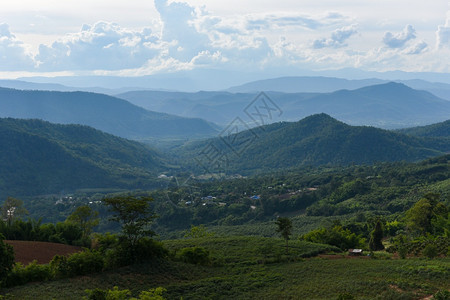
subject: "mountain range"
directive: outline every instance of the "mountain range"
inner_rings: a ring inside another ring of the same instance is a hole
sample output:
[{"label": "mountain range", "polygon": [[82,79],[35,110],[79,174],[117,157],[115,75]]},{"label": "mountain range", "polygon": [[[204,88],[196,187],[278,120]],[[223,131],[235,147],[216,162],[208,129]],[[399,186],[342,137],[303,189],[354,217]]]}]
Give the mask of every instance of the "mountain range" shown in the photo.
[{"label": "mountain range", "polygon": [[74,125],[59,125],[39,120],[23,120],[8,118],[0,118],[0,125],[0,190],[0,198],[11,196],[37,195],[41,194],[58,193],[63,190],[68,191],[83,188],[150,188],[154,186],[157,176],[157,172],[166,168],[166,163],[161,154],[139,143],[114,136],[86,126]]},{"label": "mountain range", "polygon": [[197,141],[191,141],[163,153],[154,150],[143,144],[111,135],[87,126],[54,124],[40,120],[24,120],[8,118],[0,118],[0,197],[48,194],[85,188],[114,188],[135,189],[156,187],[162,183],[156,178],[160,173],[174,173],[186,171],[195,174],[216,173],[239,174],[247,175],[302,166],[365,164],[389,161],[414,161],[450,153],[450,141],[448,134],[450,125],[449,121],[427,127],[430,129],[439,128],[439,132],[446,132],[448,136],[420,137],[422,128],[417,128],[417,136],[413,136],[413,132],[406,134],[371,127],[347,125],[325,114],[317,114],[296,122],[279,122],[228,135]]},{"label": "mountain range", "polygon": [[141,107],[136,106],[124,100],[101,94],[82,92],[60,92],[20,90],[0,88],[0,117],[7,117],[29,119],[40,119],[55,123],[88,125],[95,128],[121,137],[138,140],[143,140],[156,137],[180,137],[185,138],[211,136],[217,133],[218,127],[212,123],[196,118],[187,118],[161,113],[149,111]]},{"label": "mountain range", "polygon": [[325,114],[317,114],[296,122],[280,122],[217,138],[199,142],[191,142],[178,149],[177,153],[186,161],[191,161],[191,168],[204,169],[208,172],[219,172],[250,174],[257,172],[295,167],[307,165],[329,165],[372,164],[377,162],[394,161],[415,161],[430,157],[441,155],[450,152],[450,139],[444,139],[415,137],[372,127],[360,126],[351,126],[337,120]]},{"label": "mountain range", "polygon": [[290,77],[284,77],[274,78],[249,82],[238,86],[232,87],[226,90],[233,93],[247,93],[265,91],[269,91],[287,93],[329,93],[344,89],[351,90],[358,89],[369,86],[383,84],[391,82],[401,83],[411,88],[421,90],[425,90],[434,94],[434,95],[443,99],[450,100],[450,84],[435,82],[430,82],[423,80],[416,79],[404,80],[385,80],[374,78],[353,80],[331,77],[321,77],[294,76]]},{"label": "mountain range", "polygon": [[[294,93],[266,92],[267,97],[282,110],[282,114],[270,121],[295,121],[313,114],[325,113],[343,122],[354,125],[368,125],[388,129],[409,127],[425,125],[447,120],[450,115],[450,101],[444,100],[428,92],[414,89],[400,83],[389,82],[381,84],[372,85],[353,90],[340,90],[328,93]],[[208,92],[189,93],[153,91],[136,91],[116,95],[120,98],[147,109],[187,117],[196,117],[225,126],[238,117],[253,126],[245,111],[246,107],[251,106],[258,94],[254,93]]]}]

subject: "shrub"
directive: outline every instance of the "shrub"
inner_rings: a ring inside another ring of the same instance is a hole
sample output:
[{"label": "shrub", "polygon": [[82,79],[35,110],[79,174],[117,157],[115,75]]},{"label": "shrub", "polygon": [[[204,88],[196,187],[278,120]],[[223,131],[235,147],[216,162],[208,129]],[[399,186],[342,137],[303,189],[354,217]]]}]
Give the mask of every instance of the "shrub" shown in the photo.
[{"label": "shrub", "polygon": [[36,262],[38,261],[34,261],[26,266],[19,263],[16,264],[8,276],[6,281],[6,285],[10,287],[13,286],[25,284],[30,282],[43,281],[53,279],[53,274],[51,269],[49,265],[41,265]]},{"label": "shrub", "polygon": [[332,245],[338,247],[343,250],[354,248],[363,248],[365,243],[365,239],[361,235],[357,235],[353,233],[348,229],[344,229],[341,225],[336,225],[331,228],[320,228],[312,231],[302,236],[301,239],[312,242]]},{"label": "shrub", "polygon": [[185,248],[181,249],[180,253],[177,254],[177,258],[184,262],[194,264],[207,264],[210,262],[209,251],[201,247],[194,247],[190,248]]},{"label": "shrub", "polygon": [[398,247],[398,253],[401,259],[405,259],[408,253],[408,250],[406,246],[404,245],[402,245]]},{"label": "shrub", "polygon": [[124,266],[132,264],[139,262],[148,261],[155,258],[167,256],[168,251],[164,248],[163,244],[152,239],[148,238],[140,238],[134,246],[129,243],[127,239],[122,239],[113,247],[109,249],[105,252],[106,260],[106,265],[108,268]]},{"label": "shrub", "polygon": [[431,259],[436,258],[434,257],[438,256],[438,250],[436,246],[437,245],[432,244],[428,244],[423,250],[422,254],[427,257]]},{"label": "shrub", "polygon": [[441,290],[439,291],[433,295],[433,299],[440,300],[450,300],[450,292],[446,290]]},{"label": "shrub", "polygon": [[14,252],[12,246],[11,246],[7,244],[3,241],[4,238],[2,234],[0,234],[0,285],[1,285],[4,279],[10,273],[13,268],[14,262]]},{"label": "shrub", "polygon": [[351,300],[355,299],[354,296],[348,293],[342,293],[344,294],[340,294],[337,298],[337,300]]},{"label": "shrub", "polygon": [[118,290],[120,289],[116,286],[111,290],[106,290],[98,289],[90,290],[88,289],[84,292],[88,293],[88,297],[84,297],[84,299],[95,300],[123,300],[127,299],[134,300],[164,300],[163,293],[167,291],[167,290],[161,287],[154,288],[147,291],[142,291],[139,296],[139,298],[129,298],[131,294],[131,291],[127,289],[123,290]]},{"label": "shrub", "polygon": [[[67,260],[67,275],[71,277],[71,276],[84,275],[98,272],[102,271],[104,265],[104,261],[103,257],[99,252],[90,250],[85,250],[85,251],[77,253],[72,254]],[[61,260],[62,263],[65,260]]]}]

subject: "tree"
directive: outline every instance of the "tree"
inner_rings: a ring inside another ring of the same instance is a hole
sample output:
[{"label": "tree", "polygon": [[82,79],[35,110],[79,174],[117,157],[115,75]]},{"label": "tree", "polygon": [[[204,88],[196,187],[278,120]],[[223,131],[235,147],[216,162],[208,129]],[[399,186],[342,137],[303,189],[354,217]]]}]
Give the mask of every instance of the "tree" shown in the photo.
[{"label": "tree", "polygon": [[9,244],[4,243],[4,237],[1,233],[0,236],[0,287],[1,285],[8,274],[12,270],[14,263],[14,252],[12,246],[8,245]]},{"label": "tree", "polygon": [[286,242],[286,254],[288,254],[288,241],[290,238],[291,233],[292,235],[292,223],[290,219],[289,218],[281,217],[277,219],[276,224],[278,226],[277,230],[285,240]]},{"label": "tree", "polygon": [[82,233],[82,239],[88,238],[91,233],[93,228],[99,224],[99,220],[98,215],[100,214],[96,211],[93,211],[91,207],[84,205],[85,206],[80,206],[68,217],[66,221],[74,223],[80,226]]},{"label": "tree", "polygon": [[10,227],[14,219],[26,214],[28,214],[28,212],[23,206],[23,202],[22,200],[11,197],[7,197],[2,207],[2,217]]},{"label": "tree", "polygon": [[110,198],[106,198],[102,200],[104,204],[108,206],[113,213],[113,215],[110,220],[120,223],[122,228],[122,235],[133,249],[138,242],[141,238],[154,235],[153,231],[148,228],[156,216],[152,211],[150,207],[150,202],[154,200],[150,197],[137,197],[130,195],[128,196],[118,196]]},{"label": "tree", "polygon": [[[406,223],[409,230],[416,233],[422,234],[431,233],[434,231],[445,231],[445,224],[448,217],[448,210],[446,206],[442,203],[438,202],[440,198],[440,194],[428,193],[421,199],[410,208],[406,213]],[[443,229],[438,227],[443,226]]]},{"label": "tree", "polygon": [[191,226],[190,230],[187,230],[184,236],[186,238],[201,238],[210,237],[214,236],[214,234],[210,232],[207,231],[204,225],[200,225],[198,226],[191,225]]},{"label": "tree", "polygon": [[382,225],[380,220],[378,220],[375,225],[375,227],[371,234],[369,242],[369,246],[370,250],[375,251],[382,250],[384,249],[384,245],[382,244],[383,232]]}]

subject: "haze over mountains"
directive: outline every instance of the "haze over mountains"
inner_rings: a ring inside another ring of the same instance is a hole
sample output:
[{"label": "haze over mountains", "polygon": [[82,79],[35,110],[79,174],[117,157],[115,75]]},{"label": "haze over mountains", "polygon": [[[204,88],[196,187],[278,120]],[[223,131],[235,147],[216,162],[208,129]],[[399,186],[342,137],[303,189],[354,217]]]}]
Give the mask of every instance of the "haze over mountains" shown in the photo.
[{"label": "haze over mountains", "polygon": [[[450,113],[450,101],[444,100],[426,91],[415,90],[403,84],[391,82],[382,84],[368,86],[353,90],[340,90],[328,93],[294,93],[266,92],[275,104],[279,106],[283,112],[281,116],[273,121],[296,121],[311,114],[326,113],[337,119],[353,125],[369,125],[389,129],[425,125],[449,119]],[[151,110],[184,116],[201,118],[225,126],[235,118],[243,115],[243,111],[256,97],[257,93],[205,92],[190,93],[149,91],[137,91],[120,94],[117,96],[135,104]],[[290,78],[286,83],[290,84]]]},{"label": "haze over mountains", "polygon": [[185,138],[210,136],[216,134],[218,127],[201,119],[190,119],[146,110],[121,99],[101,94],[81,92],[64,92],[28,91],[0,88],[0,117],[27,118],[40,119],[55,123],[66,124],[76,124],[87,125],[106,132],[125,138],[140,140],[157,137],[180,137]]}]

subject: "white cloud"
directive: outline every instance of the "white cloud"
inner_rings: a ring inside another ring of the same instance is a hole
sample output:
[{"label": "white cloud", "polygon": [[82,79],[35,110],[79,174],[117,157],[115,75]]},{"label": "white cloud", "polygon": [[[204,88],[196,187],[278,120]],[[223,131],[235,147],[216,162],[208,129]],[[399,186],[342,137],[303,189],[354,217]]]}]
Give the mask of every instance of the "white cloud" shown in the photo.
[{"label": "white cloud", "polygon": [[416,38],[416,32],[412,25],[407,25],[401,33],[393,34],[390,32],[386,32],[383,38],[383,40],[384,44],[390,48],[401,48],[409,41]]},{"label": "white cloud", "polygon": [[225,62],[228,60],[224,57],[223,57],[221,52],[219,51],[213,52],[215,53],[209,53],[211,52],[207,50],[201,52],[190,61],[194,65],[213,65],[219,63]]},{"label": "white cloud", "polygon": [[353,35],[357,33],[356,26],[357,25],[352,25],[350,26],[346,26],[339,29],[333,31],[330,38],[326,38],[315,40],[313,43],[313,48],[317,49],[322,48],[328,47],[335,48],[346,46],[345,41]]},{"label": "white cloud", "polygon": [[422,41],[418,42],[420,43],[417,43],[412,46],[407,48],[404,52],[405,54],[414,55],[420,54],[424,52],[427,48],[428,46],[426,42]]},{"label": "white cloud", "polygon": [[306,15],[297,13],[271,14],[247,15],[246,17],[247,29],[252,30],[264,30],[276,28],[293,27],[304,28],[314,30],[323,27],[342,23],[348,21],[347,17],[339,13],[333,12],[329,12],[321,15]]},{"label": "white cloud", "polygon": [[0,70],[9,71],[14,71],[25,70],[34,68],[34,62],[31,55],[27,53],[24,44],[20,41],[10,32],[8,24],[2,23],[0,26]]},{"label": "white cloud", "polygon": [[437,40],[437,44],[438,48],[450,47],[450,10],[448,13],[447,11],[447,16],[445,24],[443,25],[438,26],[438,29],[436,33]]},{"label": "white cloud", "polygon": [[140,31],[135,31],[124,29],[117,24],[105,22],[98,22],[92,26],[88,25],[83,25],[81,31],[77,33],[67,35],[63,38],[55,42],[51,46],[43,45],[39,46],[39,53],[36,57],[41,69],[50,70],[62,70],[66,69],[77,70],[93,70],[97,69],[110,70],[114,70],[140,67],[148,60],[159,54],[161,45],[158,41],[157,37],[153,35],[151,29],[145,28]]}]

